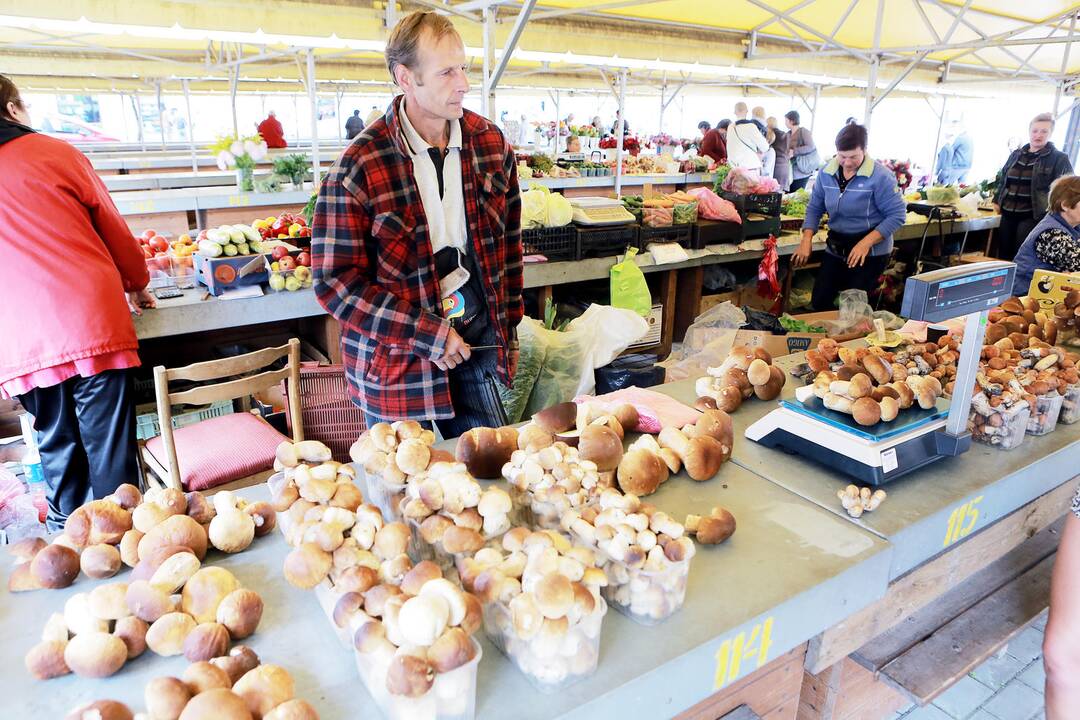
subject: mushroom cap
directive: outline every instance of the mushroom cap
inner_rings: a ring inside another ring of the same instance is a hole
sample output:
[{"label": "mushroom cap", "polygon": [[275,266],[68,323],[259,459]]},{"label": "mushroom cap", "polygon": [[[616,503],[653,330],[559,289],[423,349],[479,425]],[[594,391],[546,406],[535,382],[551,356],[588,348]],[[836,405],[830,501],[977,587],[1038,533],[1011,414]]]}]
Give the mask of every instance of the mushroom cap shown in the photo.
[{"label": "mushroom cap", "polygon": [[518,447],[518,432],[515,428],[505,427],[496,429],[484,427],[471,429],[459,437],[455,450],[455,459],[466,464],[469,472],[475,477],[481,479],[494,479],[500,477],[503,465],[509,461],[512,454]]},{"label": "mushroom cap", "polygon": [[857,423],[864,426],[871,426],[877,424],[881,419],[881,408],[878,402],[869,397],[861,397],[852,403],[851,414]]},{"label": "mushroom cap", "polygon": [[544,431],[553,434],[575,427],[577,418],[577,405],[572,402],[563,402],[549,407],[539,411],[533,415],[532,421]]},{"label": "mushroom cap", "polygon": [[698,436],[690,439],[686,454],[683,459],[686,472],[694,481],[704,481],[712,478],[719,470],[721,466],[730,456],[730,447],[725,451],[724,446],[715,438],[707,436],[702,437]]},{"label": "mushroom cap", "polygon": [[618,467],[617,478],[620,489],[624,492],[640,496],[651,494],[668,478],[670,472],[668,467],[660,457],[654,453],[643,449],[631,449],[622,459]]},{"label": "mushroom cap", "polygon": [[623,447],[622,442],[616,433],[608,427],[601,425],[591,425],[581,430],[578,449],[580,459],[595,463],[599,472],[614,471],[618,467],[623,455]]}]

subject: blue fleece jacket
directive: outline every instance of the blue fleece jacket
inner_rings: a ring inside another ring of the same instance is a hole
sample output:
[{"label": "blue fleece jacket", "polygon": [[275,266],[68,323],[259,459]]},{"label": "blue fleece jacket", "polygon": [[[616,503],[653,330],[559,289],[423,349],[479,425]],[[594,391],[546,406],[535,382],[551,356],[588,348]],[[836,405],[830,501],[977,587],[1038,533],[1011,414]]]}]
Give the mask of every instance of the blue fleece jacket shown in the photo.
[{"label": "blue fleece jacket", "polygon": [[823,216],[827,211],[829,228],[844,234],[865,234],[875,229],[885,238],[872,248],[871,254],[877,256],[890,254],[893,246],[892,234],[904,224],[906,217],[906,204],[898,191],[894,173],[867,157],[841,194],[836,174],[840,168],[835,156],[818,175],[807,208],[803,229],[817,230]]}]

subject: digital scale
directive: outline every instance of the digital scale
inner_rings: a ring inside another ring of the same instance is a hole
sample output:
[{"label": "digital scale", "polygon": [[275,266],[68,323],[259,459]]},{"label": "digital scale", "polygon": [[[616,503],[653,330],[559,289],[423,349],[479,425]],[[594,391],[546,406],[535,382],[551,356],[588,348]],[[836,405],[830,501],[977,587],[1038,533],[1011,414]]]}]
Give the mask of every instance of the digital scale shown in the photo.
[{"label": "digital scale", "polygon": [[556,159],[559,162],[564,162],[568,163],[577,162],[585,162],[585,152],[579,152],[573,153],[567,152],[559,153]]},{"label": "digital scale", "polygon": [[622,204],[619,200],[601,197],[578,197],[568,199],[573,209],[572,220],[576,223],[584,225],[603,225],[624,224],[634,222],[635,218]]},{"label": "digital scale", "polygon": [[[935,408],[926,411],[916,406],[903,411],[891,422],[862,427],[848,414],[827,410],[809,385],[796,390],[796,401],[787,400],[745,431],[746,437],[764,445],[799,454],[871,485],[882,485],[941,458],[959,455],[971,446],[967,425],[971,399],[971,392],[954,393],[952,404],[940,398]],[[973,388],[989,311],[1011,296],[1016,267],[1012,262],[990,261],[940,269],[907,278],[900,315],[913,320],[935,323],[962,316],[967,318],[958,362],[955,389]]]}]

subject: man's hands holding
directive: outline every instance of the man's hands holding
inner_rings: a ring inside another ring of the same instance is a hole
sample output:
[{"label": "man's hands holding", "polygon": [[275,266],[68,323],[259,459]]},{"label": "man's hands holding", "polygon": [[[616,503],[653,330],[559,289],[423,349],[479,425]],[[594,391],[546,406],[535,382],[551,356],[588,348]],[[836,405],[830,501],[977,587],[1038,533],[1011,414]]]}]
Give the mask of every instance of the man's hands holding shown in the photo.
[{"label": "man's hands holding", "polygon": [[460,336],[455,329],[451,328],[448,334],[444,352],[440,357],[432,360],[436,366],[443,370],[449,370],[454,368],[466,361],[471,357],[471,348]]}]

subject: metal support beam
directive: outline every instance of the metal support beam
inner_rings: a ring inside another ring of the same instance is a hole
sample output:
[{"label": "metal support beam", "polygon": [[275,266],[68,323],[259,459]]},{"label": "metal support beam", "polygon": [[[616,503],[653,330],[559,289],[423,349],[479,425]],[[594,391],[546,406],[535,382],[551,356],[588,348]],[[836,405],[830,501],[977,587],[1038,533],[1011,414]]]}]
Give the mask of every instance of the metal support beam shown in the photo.
[{"label": "metal support beam", "polygon": [[626,69],[619,69],[618,114],[616,157],[615,190],[616,198],[621,197],[622,182],[623,176],[623,143],[625,132],[626,123],[625,118],[625,98],[627,77],[627,73]]},{"label": "metal support beam", "polygon": [[138,141],[142,152],[146,151],[143,119],[140,99],[139,94],[136,92],[132,94],[131,99],[136,117],[138,132]]},{"label": "metal support beam", "polygon": [[161,82],[155,82],[156,96],[156,108],[159,124],[159,131],[162,150],[166,150],[166,141],[162,103],[161,94]]},{"label": "metal support beam", "polygon": [[470,12],[465,12],[448,3],[437,2],[433,0],[410,0],[414,3],[442,14],[450,14],[475,22],[480,18]]},{"label": "metal support beam", "polygon": [[307,89],[310,106],[312,131],[311,146],[313,187],[317,193],[321,181],[319,135],[317,123],[318,119],[318,109],[316,93],[315,56],[314,50],[310,48],[307,52]]},{"label": "metal support beam", "polygon": [[234,66],[230,75],[229,89],[230,95],[230,101],[233,128],[234,132],[234,136],[239,137],[238,120],[236,106],[236,101],[237,89],[239,78],[239,66]]},{"label": "metal support beam", "polygon": [[533,19],[539,21],[552,19],[571,15],[623,8],[654,2],[656,0],[613,0],[615,1],[602,3],[596,5],[573,8],[564,8],[538,13]]},{"label": "metal support beam", "polygon": [[505,43],[502,54],[491,74],[490,91],[494,92],[498,85],[533,10],[538,0],[524,0]]},{"label": "metal support beam", "polygon": [[619,94],[615,88],[615,84],[608,75],[604,68],[598,68],[598,71],[602,77],[606,86],[618,103],[621,102]]},{"label": "metal support beam", "polygon": [[816,121],[816,117],[820,98],[821,89],[821,85],[814,85],[814,100],[813,107],[811,111],[811,118],[810,127],[811,135],[813,135]]},{"label": "metal support beam", "polygon": [[[803,31],[825,42],[833,42],[827,36],[810,26],[796,19],[792,18],[789,10],[781,11],[774,8],[762,0],[747,0],[752,4],[757,7],[773,14],[778,18],[782,18]],[[867,54],[846,46],[840,45],[837,47],[861,61],[866,62],[868,58]]]},{"label": "metal support beam", "polygon": [[940,112],[934,109],[928,98],[925,99],[928,104],[938,117],[938,123],[931,165],[930,180],[931,185],[935,182],[937,166],[938,155],[941,145],[941,139],[944,122],[946,115],[948,96],[943,96],[941,108]]},{"label": "metal support beam", "polygon": [[398,13],[396,0],[386,0],[384,16],[384,25],[389,30],[395,27],[398,21]]},{"label": "metal support beam", "polygon": [[182,86],[185,100],[188,131],[188,135],[192,167],[192,172],[198,172],[198,163],[196,147],[194,137],[194,128],[193,117],[191,109],[190,97],[188,79],[183,79]]},{"label": "metal support beam", "polygon": [[482,89],[481,108],[482,114],[494,121],[494,111],[492,106],[493,94],[491,85],[494,50],[494,12],[489,8],[483,8],[483,14],[482,37],[483,41],[482,76]]},{"label": "metal support beam", "polygon": [[873,52],[870,63],[864,115],[864,125],[869,129],[873,109],[875,104],[876,86],[881,57],[879,53],[884,16],[885,0],[878,0],[875,17],[875,28],[873,38]]},{"label": "metal support beam", "polygon": [[[1071,40],[1065,47],[1060,72],[1063,76],[1067,73],[1072,45]],[[1065,81],[1063,78],[1059,83],[1055,92],[1054,109],[1055,117],[1057,114]],[[1074,37],[1077,15],[1074,13],[1070,19],[1069,34],[1070,38]]]}]

